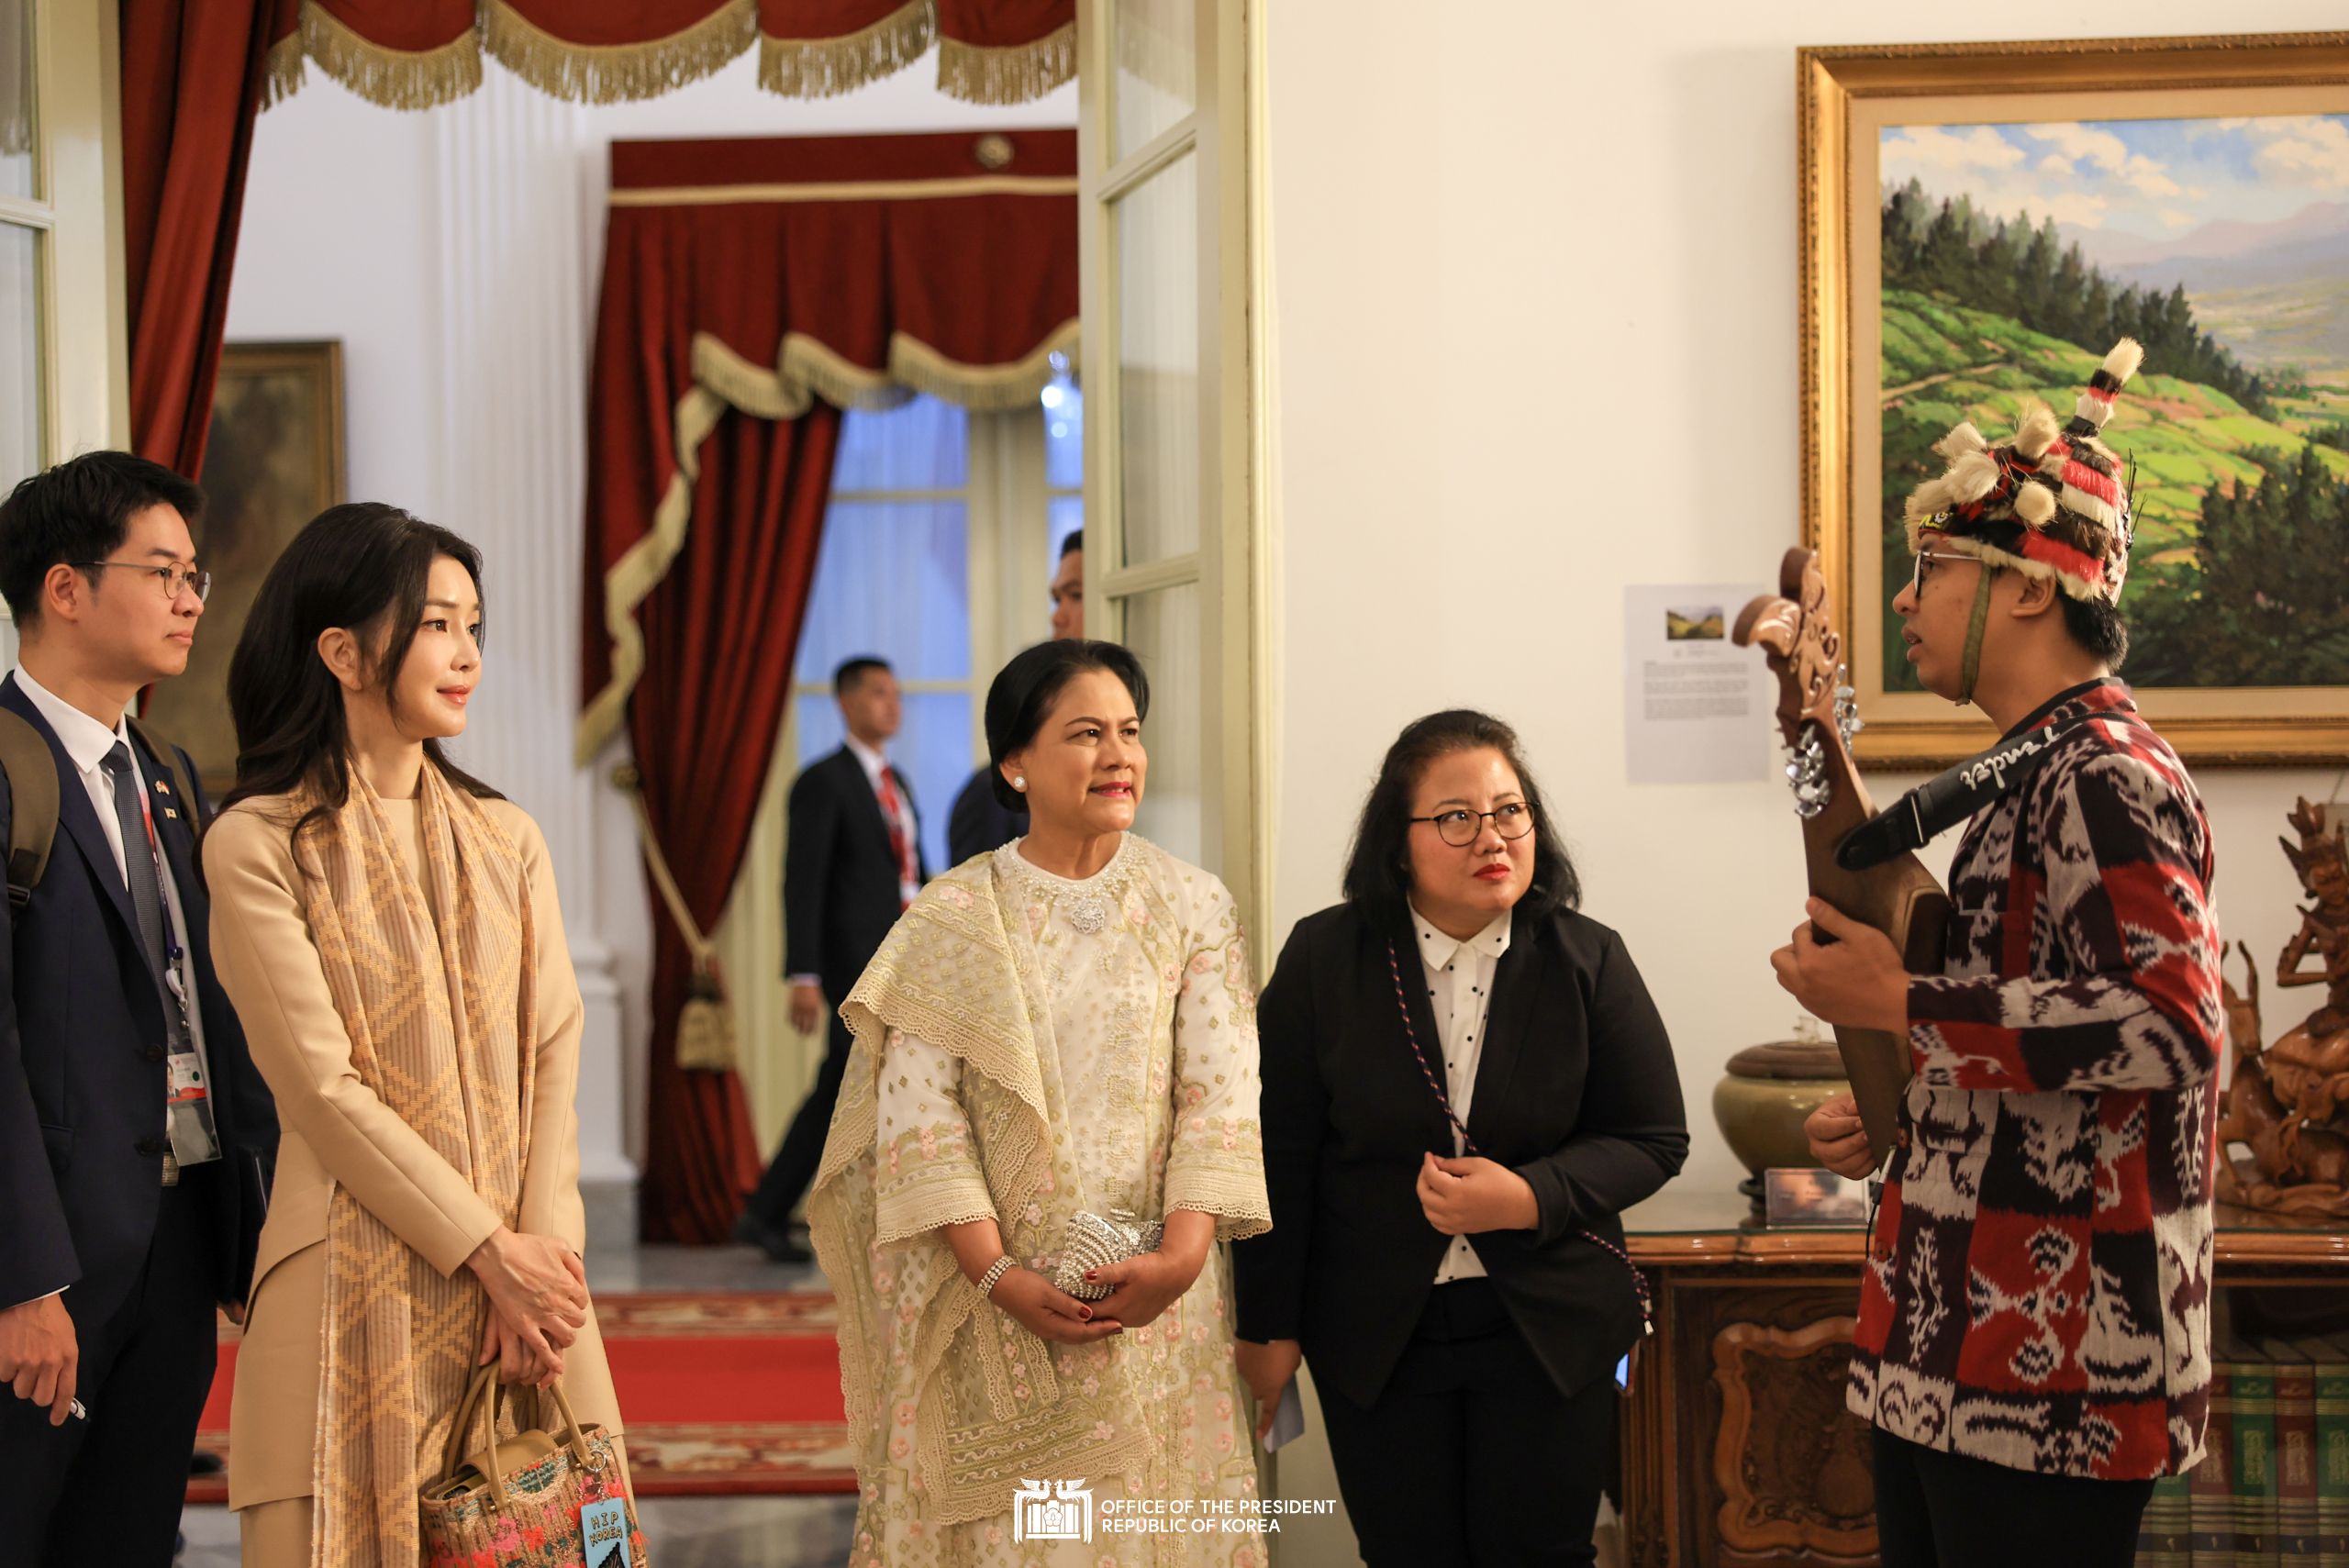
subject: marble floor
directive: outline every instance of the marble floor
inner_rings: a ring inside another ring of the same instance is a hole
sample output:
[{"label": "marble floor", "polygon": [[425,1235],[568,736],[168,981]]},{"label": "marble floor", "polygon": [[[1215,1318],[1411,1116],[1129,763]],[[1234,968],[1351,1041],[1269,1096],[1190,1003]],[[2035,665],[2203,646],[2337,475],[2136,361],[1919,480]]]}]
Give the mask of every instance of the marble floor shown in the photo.
[{"label": "marble floor", "polygon": [[[847,1496],[747,1496],[743,1497],[656,1497],[643,1500],[640,1511],[651,1559],[662,1568],[836,1568],[846,1561],[853,1526],[854,1499]],[[822,1290],[825,1277],[812,1265],[777,1266],[751,1249],[646,1246],[590,1260],[589,1284],[595,1292]],[[221,1507],[187,1508],[183,1519],[186,1544],[176,1568],[239,1568],[236,1517]]]},{"label": "marble floor", "polygon": [[[648,1498],[639,1507],[650,1560],[661,1568],[839,1568],[847,1559],[855,1514],[852,1497]],[[235,1516],[220,1507],[189,1508],[183,1518],[186,1544],[176,1568],[240,1568]]]},{"label": "marble floor", "polygon": [[774,1263],[755,1249],[741,1246],[701,1247],[648,1244],[629,1250],[596,1254],[588,1261],[588,1281],[591,1292],[726,1291],[800,1291],[829,1289],[826,1278],[815,1264],[785,1265]]}]

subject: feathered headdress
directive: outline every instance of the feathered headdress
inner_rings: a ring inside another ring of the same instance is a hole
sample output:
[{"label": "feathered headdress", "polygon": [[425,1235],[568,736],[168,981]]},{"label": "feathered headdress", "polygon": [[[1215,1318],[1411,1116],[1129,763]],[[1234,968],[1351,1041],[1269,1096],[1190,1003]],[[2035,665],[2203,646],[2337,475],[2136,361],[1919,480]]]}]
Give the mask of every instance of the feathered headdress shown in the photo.
[{"label": "feathered headdress", "polygon": [[2143,351],[2134,339],[2123,339],[2110,351],[2078,398],[2072,419],[2059,427],[2055,414],[2038,401],[2026,405],[2011,444],[1992,447],[1970,421],[1959,424],[1933,448],[1950,464],[1943,473],[1918,487],[1905,505],[1909,547],[1916,550],[1928,535],[1988,562],[2054,580],[2073,598],[2117,604],[2127,570],[2133,522],[2117,457],[2099,438],[2118,395],[2140,365]]}]

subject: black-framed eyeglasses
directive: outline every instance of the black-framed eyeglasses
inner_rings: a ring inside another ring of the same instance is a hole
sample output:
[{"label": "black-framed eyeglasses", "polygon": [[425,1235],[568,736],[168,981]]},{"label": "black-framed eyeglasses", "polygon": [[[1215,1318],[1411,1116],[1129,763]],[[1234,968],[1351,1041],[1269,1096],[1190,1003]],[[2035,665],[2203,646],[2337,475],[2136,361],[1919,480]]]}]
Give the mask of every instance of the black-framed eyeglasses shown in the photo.
[{"label": "black-framed eyeglasses", "polygon": [[1480,813],[1456,808],[1430,816],[1409,817],[1408,821],[1432,823],[1445,844],[1464,848],[1473,845],[1483,830],[1484,822],[1490,819],[1496,832],[1506,840],[1522,839],[1534,827],[1533,810],[1528,802],[1511,802],[1487,812]]},{"label": "black-framed eyeglasses", "polygon": [[67,563],[80,569],[92,570],[117,569],[133,571],[150,575],[157,581],[168,601],[175,602],[183,591],[193,591],[200,602],[208,596],[213,576],[207,570],[173,564],[153,565],[142,562],[80,562]]},{"label": "black-framed eyeglasses", "polygon": [[1920,594],[1932,574],[1927,562],[1973,562],[1982,564],[1980,557],[1959,551],[1921,550],[1916,552],[1912,573],[1911,588],[1913,593]]}]

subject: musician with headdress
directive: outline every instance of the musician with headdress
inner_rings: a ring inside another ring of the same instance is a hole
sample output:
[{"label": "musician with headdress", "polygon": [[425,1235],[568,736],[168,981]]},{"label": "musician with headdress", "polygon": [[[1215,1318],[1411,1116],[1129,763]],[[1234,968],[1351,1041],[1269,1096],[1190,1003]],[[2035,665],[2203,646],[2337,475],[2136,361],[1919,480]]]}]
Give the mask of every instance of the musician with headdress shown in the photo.
[{"label": "musician with headdress", "polygon": [[1884,1166],[1865,1268],[1846,1402],[1872,1424],[1883,1562],[2126,1564],[2153,1482],[2200,1460],[2208,1397],[2216,1070],[2224,1033],[2209,823],[2192,779],[2114,675],[2128,645],[2119,605],[2133,528],[2122,462],[2099,436],[2142,352],[2125,339],[2095,373],[2068,422],[2034,401],[2004,445],[1961,423],[1936,448],[1948,465],[1907,503],[1914,576],[1894,600],[1909,658],[1928,690],[1982,707],[2006,739],[1938,798],[1973,808],[1947,889],[1953,909],[1940,973],[1909,973],[1888,939],[1814,899],[1791,943],[1772,956],[1782,985],[1824,1020],[1904,1036],[1912,1065],[1892,1150],[1873,1149],[1848,1096],[1823,1106],[1808,1127],[1820,1162],[1856,1177]]}]

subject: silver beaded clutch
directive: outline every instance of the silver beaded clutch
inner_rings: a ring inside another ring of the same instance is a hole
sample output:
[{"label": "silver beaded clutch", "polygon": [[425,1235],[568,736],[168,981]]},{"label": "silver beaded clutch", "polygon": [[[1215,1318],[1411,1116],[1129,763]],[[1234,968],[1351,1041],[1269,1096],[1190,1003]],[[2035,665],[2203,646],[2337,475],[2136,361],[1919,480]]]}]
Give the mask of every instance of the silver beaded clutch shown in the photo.
[{"label": "silver beaded clutch", "polygon": [[1058,1289],[1083,1301],[1098,1301],[1112,1294],[1110,1285],[1085,1280],[1085,1272],[1158,1250],[1163,1236],[1163,1221],[1136,1221],[1132,1217],[1119,1212],[1108,1218],[1079,1210],[1068,1222],[1053,1282]]}]

